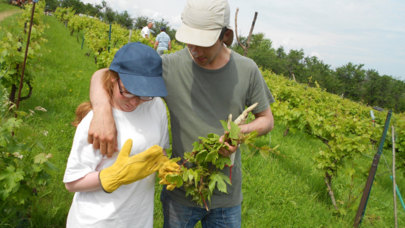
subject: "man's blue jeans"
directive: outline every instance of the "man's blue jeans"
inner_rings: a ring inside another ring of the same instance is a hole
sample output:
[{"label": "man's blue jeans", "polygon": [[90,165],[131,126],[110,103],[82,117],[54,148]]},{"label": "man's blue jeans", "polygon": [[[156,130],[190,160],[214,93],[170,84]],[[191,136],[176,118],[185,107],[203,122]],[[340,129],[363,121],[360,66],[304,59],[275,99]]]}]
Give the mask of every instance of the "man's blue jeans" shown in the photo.
[{"label": "man's blue jeans", "polygon": [[167,190],[163,189],[161,194],[161,198],[163,210],[164,220],[164,228],[193,228],[200,219],[203,228],[241,228],[241,205],[233,207],[225,208],[220,208],[212,209],[207,212],[205,208],[193,207],[188,207],[181,204],[171,199],[166,192]]}]

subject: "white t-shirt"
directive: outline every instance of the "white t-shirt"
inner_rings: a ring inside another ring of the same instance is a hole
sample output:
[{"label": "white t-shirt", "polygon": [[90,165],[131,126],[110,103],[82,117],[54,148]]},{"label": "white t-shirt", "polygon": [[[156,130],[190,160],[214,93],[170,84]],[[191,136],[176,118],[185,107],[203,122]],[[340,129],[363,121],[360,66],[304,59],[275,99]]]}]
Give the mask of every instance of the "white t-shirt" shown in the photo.
[{"label": "white t-shirt", "polygon": [[142,37],[146,38],[146,34],[147,35],[149,39],[150,37],[150,28],[149,30],[148,26],[146,26],[142,28],[141,33]]},{"label": "white t-shirt", "polygon": [[[143,179],[128,185],[124,185],[120,187],[112,193],[106,193],[102,190],[90,192],[76,192],[67,219],[67,227],[104,227],[108,228],[131,227],[153,227],[153,214],[155,173]],[[154,98],[152,101],[144,102],[132,112],[124,112],[113,108],[113,112],[118,134],[118,148],[121,148],[127,139],[131,138],[133,141],[131,156],[139,153],[154,145],[158,145],[164,148],[169,148],[169,140],[167,122],[166,107],[161,98]],[[99,151],[93,149],[92,145],[87,142],[88,129],[93,115],[91,110],[78,126],[75,134],[63,181],[65,183],[71,182],[79,179],[91,172],[101,170],[112,165],[119,154],[115,153],[112,158],[103,157]]]}]

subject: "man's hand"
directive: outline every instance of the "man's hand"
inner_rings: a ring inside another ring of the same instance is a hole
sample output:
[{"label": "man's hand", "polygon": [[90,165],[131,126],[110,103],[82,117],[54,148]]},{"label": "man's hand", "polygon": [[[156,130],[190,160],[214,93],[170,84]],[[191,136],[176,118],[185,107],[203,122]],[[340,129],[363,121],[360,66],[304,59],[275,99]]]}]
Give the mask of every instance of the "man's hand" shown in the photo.
[{"label": "man's hand", "polygon": [[103,114],[101,110],[94,113],[89,129],[88,134],[88,142],[93,145],[94,149],[100,149],[101,154],[111,157],[114,152],[118,151],[117,144],[117,133],[116,129],[115,122],[111,113],[107,114]]},{"label": "man's hand", "polygon": [[230,157],[229,156],[234,153],[235,153],[238,147],[238,145],[236,145],[234,146],[225,141],[224,143],[224,136],[225,135],[222,135],[219,140],[220,143],[223,143],[225,144],[225,148],[221,148],[218,152],[220,154],[224,156]]}]

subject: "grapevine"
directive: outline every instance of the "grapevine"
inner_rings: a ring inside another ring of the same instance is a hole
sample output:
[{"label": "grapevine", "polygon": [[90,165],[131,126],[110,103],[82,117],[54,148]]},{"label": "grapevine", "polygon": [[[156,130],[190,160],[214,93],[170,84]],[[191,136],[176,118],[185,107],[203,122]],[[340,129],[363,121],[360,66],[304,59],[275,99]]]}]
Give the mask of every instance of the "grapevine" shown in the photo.
[{"label": "grapevine", "polygon": [[[32,11],[32,5],[27,5],[25,10],[18,17],[15,30],[19,32],[7,32],[0,41],[0,84],[8,90],[10,101],[16,103],[18,90],[18,86],[20,83],[24,58],[24,50],[27,40],[27,27],[29,27],[30,19]],[[26,67],[23,81],[28,87],[28,94],[19,98],[19,101],[30,98],[33,88],[32,84],[33,78],[33,72],[38,71],[41,67],[36,64],[30,64],[31,61],[41,57],[41,53],[40,51],[42,46],[46,41],[42,34],[47,26],[44,23],[43,18],[44,14],[45,2],[39,2],[35,10],[35,17],[33,18],[32,31],[30,39],[30,43],[27,55],[27,60],[29,67]],[[0,28],[2,32],[4,28]]]},{"label": "grapevine", "polygon": [[[303,84],[277,76],[267,71],[263,71],[263,75],[277,102],[272,105],[273,114],[278,123],[281,123],[286,126],[285,134],[298,130],[303,131],[312,136],[322,141],[326,146],[319,151],[314,151],[314,166],[324,174],[323,178],[333,205],[338,212],[344,212],[345,208],[339,208],[337,204],[343,204],[350,205],[350,202],[344,202],[340,199],[336,199],[332,184],[334,179],[345,167],[346,162],[355,160],[363,156],[367,156],[373,149],[381,134],[381,129],[384,123],[384,113],[375,113],[376,117],[375,122],[372,122],[370,115],[370,107],[345,99],[333,94],[328,93],[320,88],[313,88]],[[350,172],[352,176],[356,173],[355,169],[362,171],[360,167],[352,167]],[[398,150],[402,150],[400,146]]]},{"label": "grapevine", "polygon": [[[370,115],[370,107],[351,101],[329,93],[319,88],[314,88],[289,80],[265,70],[261,70],[262,74],[276,101],[272,106],[272,111],[277,123],[286,126],[285,134],[299,130],[321,140],[327,146],[323,149],[314,153],[314,166],[323,172],[325,183],[329,189],[332,201],[334,202],[332,183],[334,178],[348,160],[352,160],[359,156],[363,156],[373,150],[373,144],[378,141],[385,115],[377,112],[375,123],[371,124]],[[72,9],[58,8],[55,14],[59,20],[66,24],[71,31],[84,33],[86,46],[91,50],[91,54],[97,58],[97,66],[102,67],[108,66],[118,48],[128,41],[128,32],[125,28],[119,29],[113,27],[112,37],[110,42],[111,50],[107,52],[108,42],[107,37],[108,29],[106,24],[95,18],[82,17],[75,15]],[[400,158],[398,167],[405,169],[405,126],[404,113],[396,115],[393,122],[396,126],[397,132],[397,150]],[[151,45],[148,40],[141,38],[139,30],[133,30],[130,42],[139,41],[147,45]],[[176,52],[184,47],[172,40],[172,49],[168,53]],[[218,137],[213,134],[206,137]],[[386,146],[390,146],[390,142],[387,142]],[[260,148],[260,152],[266,151]]]},{"label": "grapevine", "polygon": [[[220,136],[213,133],[208,134],[207,137],[199,137],[199,141],[193,142],[193,151],[184,153],[184,161],[181,165],[181,172],[160,176],[162,180],[158,183],[168,185],[167,189],[172,190],[176,187],[178,188],[183,187],[186,192],[186,196],[190,196],[193,201],[202,206],[208,211],[207,201],[210,201],[215,187],[219,192],[227,193],[227,184],[231,185],[231,178],[220,172],[226,166],[232,167],[233,162],[233,158],[224,156],[219,153],[220,149],[228,148],[224,142],[228,142],[230,145],[235,146],[242,143],[250,144],[257,135],[257,132],[252,132],[244,135],[240,130],[239,124],[243,122],[247,117],[248,113],[257,105],[257,103],[247,108],[235,121],[231,121],[232,117],[230,114],[228,121],[220,120],[225,132],[222,143],[220,140]],[[172,161],[178,161],[180,158],[176,158]]]}]

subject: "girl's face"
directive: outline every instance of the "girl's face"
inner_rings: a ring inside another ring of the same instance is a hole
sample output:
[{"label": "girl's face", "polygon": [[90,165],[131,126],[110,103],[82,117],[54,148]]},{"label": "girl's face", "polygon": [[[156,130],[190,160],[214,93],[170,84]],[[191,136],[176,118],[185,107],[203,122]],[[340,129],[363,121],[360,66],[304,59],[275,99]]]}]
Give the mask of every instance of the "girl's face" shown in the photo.
[{"label": "girl's face", "polygon": [[120,79],[117,80],[113,79],[115,81],[112,83],[116,84],[114,86],[113,93],[112,106],[116,108],[125,112],[130,112],[134,110],[141,104],[148,101],[139,99],[141,98],[137,96],[135,96],[131,98],[126,97],[129,93],[125,88]]}]

